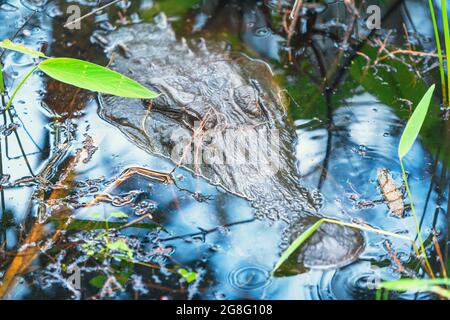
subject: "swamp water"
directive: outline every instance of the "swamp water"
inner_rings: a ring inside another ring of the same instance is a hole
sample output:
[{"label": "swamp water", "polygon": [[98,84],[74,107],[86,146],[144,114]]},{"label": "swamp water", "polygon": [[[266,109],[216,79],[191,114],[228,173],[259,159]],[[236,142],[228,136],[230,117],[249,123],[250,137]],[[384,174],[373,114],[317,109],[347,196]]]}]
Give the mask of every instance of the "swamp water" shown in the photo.
[{"label": "swamp water", "polygon": [[[255,219],[251,202],[212,185],[189,171],[179,167],[172,174],[177,184],[166,184],[155,179],[134,175],[106,194],[105,190],[127,169],[138,167],[160,172],[171,172],[175,166],[169,159],[150,154],[131,142],[119,129],[99,118],[100,105],[97,96],[53,81],[36,72],[16,97],[12,116],[18,125],[17,133],[27,157],[25,161],[14,133],[5,126],[2,137],[3,181],[3,201],[0,262],[3,294],[9,298],[67,298],[166,299],[187,298],[220,299],[244,298],[255,299],[373,299],[373,282],[400,278],[402,274],[392,254],[406,267],[402,275],[410,276],[418,268],[409,242],[364,232],[363,246],[356,259],[340,264],[338,268],[305,268],[300,261],[289,261],[294,267],[274,278],[269,273],[280,256],[282,243],[290,243],[304,228],[305,221],[294,216],[286,229],[286,222]],[[309,190],[318,190],[321,196],[320,215],[347,221],[363,222],[373,227],[415,237],[415,227],[409,209],[402,220],[393,216],[384,202],[376,177],[379,168],[389,169],[397,183],[401,185],[400,167],[397,158],[397,145],[411,106],[423,92],[423,80],[437,79],[433,70],[426,72],[436,61],[431,59],[392,61],[387,59],[368,69],[369,77],[361,78],[366,62],[361,54],[344,68],[334,63],[335,57],[353,42],[342,43],[349,17],[342,2],[330,2],[325,6],[313,7],[302,13],[298,36],[291,40],[293,61],[289,62],[277,1],[182,1],[135,1],[121,2],[83,21],[80,30],[63,29],[68,6],[78,4],[84,13],[97,7],[94,1],[9,1],[0,2],[0,39],[11,37],[25,23],[15,40],[37,49],[48,45],[47,55],[79,58],[105,65],[109,63],[102,46],[103,36],[126,19],[127,24],[150,20],[163,11],[179,38],[227,41],[234,51],[269,64],[289,103],[289,117],[296,129],[297,138],[292,144],[301,185]],[[443,249],[447,241],[448,159],[448,129],[435,110],[405,163],[424,238],[435,229]],[[373,37],[372,44],[385,39],[398,46],[407,46],[402,24],[407,26],[409,41],[418,48],[430,46],[429,31],[423,23],[417,31],[417,21],[408,19],[408,8],[417,8],[421,3],[407,2],[386,15],[379,37]],[[7,51],[3,59],[6,88],[14,87],[34,63],[32,58]],[[393,294],[392,298],[433,298],[428,294]],[[326,87],[319,81],[325,73],[336,69]],[[355,30],[361,39],[368,32],[360,22]],[[71,279],[74,270],[80,273],[80,290]],[[430,244],[431,261],[439,271],[439,264]],[[363,46],[360,51],[371,58],[374,50]],[[152,219],[145,218],[126,228],[125,224],[150,214]],[[188,284],[189,273],[196,273],[195,279]],[[116,251],[106,243],[123,246]],[[32,173],[46,179],[29,179]],[[68,216],[72,217],[70,225],[64,225]],[[112,251],[105,259],[105,248]],[[36,227],[37,219],[46,222]]]}]

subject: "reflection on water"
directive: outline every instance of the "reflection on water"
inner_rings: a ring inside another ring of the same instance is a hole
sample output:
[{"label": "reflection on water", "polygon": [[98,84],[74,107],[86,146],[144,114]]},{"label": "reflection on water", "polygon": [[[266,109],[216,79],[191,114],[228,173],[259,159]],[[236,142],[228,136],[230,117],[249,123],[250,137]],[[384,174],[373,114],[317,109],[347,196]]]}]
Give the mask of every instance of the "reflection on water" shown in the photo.
[{"label": "reflection on water", "polygon": [[[389,238],[366,232],[364,251],[356,262],[331,270],[312,270],[293,276],[276,278],[268,276],[280,254],[280,240],[283,236],[284,224],[255,220],[249,202],[214,187],[179,167],[173,174],[176,184],[164,184],[154,179],[136,175],[112,190],[109,195],[125,202],[103,201],[94,206],[86,206],[127,168],[142,167],[169,173],[175,166],[169,161],[149,154],[131,143],[120,131],[98,118],[96,96],[75,93],[65,86],[59,87],[36,72],[16,97],[13,115],[19,126],[17,133],[26,153],[31,172],[27,166],[14,134],[2,138],[3,173],[12,175],[4,190],[5,208],[2,212],[1,240],[7,252],[17,252],[42,207],[50,209],[42,198],[33,195],[38,186],[36,182],[24,182],[15,186],[13,182],[42,172],[48,164],[57,169],[47,176],[54,184],[60,177],[59,171],[66,170],[70,160],[89,135],[98,149],[93,153],[90,161],[77,163],[74,186],[65,186],[63,199],[50,208],[67,207],[78,220],[92,220],[92,214],[104,215],[119,210],[129,215],[126,224],[150,212],[152,219],[146,218],[131,228],[120,229],[108,235],[112,239],[125,239],[143,265],[133,265],[114,260],[108,265],[87,255],[86,242],[100,246],[101,229],[81,227],[70,229],[44,254],[39,255],[10,292],[10,298],[132,298],[282,299],[373,299],[372,284],[380,279],[396,279],[401,276],[388,248],[393,248],[402,264],[414,268],[417,262],[411,258],[411,244],[394,238]],[[377,180],[377,169],[386,167],[401,186],[400,168],[397,159],[397,147],[404,122],[393,107],[383,104],[360,86],[354,86],[328,110],[302,109],[306,101],[296,101],[290,108],[299,108],[294,114],[298,138],[296,154],[303,184],[313,188],[319,187],[325,198],[321,214],[347,221],[362,221],[374,227],[415,237],[414,221],[408,209],[404,219],[394,217],[382,199]],[[287,84],[299,85],[295,76],[285,67],[284,37],[270,17],[275,6],[265,7],[261,1],[230,2],[206,0],[205,5],[190,9],[184,14],[194,18],[193,31],[181,29],[184,37],[201,36],[226,39],[239,49],[270,62],[274,70]],[[106,26],[102,17],[95,26],[90,19],[80,32],[63,32],[65,1],[9,1],[0,5],[0,39],[11,37],[34,11],[39,8],[14,40],[36,49],[49,43],[51,54],[79,57],[105,63],[100,49],[91,43],[92,30]],[[445,165],[419,140],[404,161],[424,239],[435,229],[441,241],[445,238],[447,225],[448,179]],[[6,86],[13,89],[33,64],[32,58],[7,51],[3,59]],[[64,271],[70,264],[82,267],[82,290],[72,288]],[[146,1],[132,1],[129,14],[139,12],[142,17],[155,8]],[[197,272],[199,278],[188,286],[175,271],[178,266]],[[115,285],[120,289],[99,293],[112,273],[127,281]],[[4,276],[12,258],[0,252],[0,276]],[[112,24],[116,24],[118,6],[101,13]],[[57,141],[70,141],[70,148],[58,159]],[[401,294],[393,298],[430,299],[430,294]],[[86,1],[72,1],[81,5],[84,13],[95,5]],[[68,90],[77,100],[62,98],[57,90]],[[47,226],[49,234],[58,225],[54,221]],[[44,192],[46,200],[51,199],[52,188]],[[63,116],[55,123],[57,113]],[[299,80],[304,71],[298,70]]]}]

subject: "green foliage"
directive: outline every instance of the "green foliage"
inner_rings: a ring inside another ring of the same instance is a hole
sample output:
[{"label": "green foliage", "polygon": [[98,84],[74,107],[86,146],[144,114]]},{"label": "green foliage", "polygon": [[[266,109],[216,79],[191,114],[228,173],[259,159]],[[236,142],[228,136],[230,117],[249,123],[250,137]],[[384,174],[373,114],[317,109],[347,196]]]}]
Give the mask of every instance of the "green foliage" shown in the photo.
[{"label": "green foliage", "polygon": [[400,142],[398,148],[398,154],[400,161],[408,153],[417,138],[424,121],[427,114],[428,110],[433,94],[436,85],[432,85],[427,91],[420,101],[412,115],[408,121],[406,126],[401,137]]},{"label": "green foliage", "polygon": [[421,292],[432,292],[437,294],[445,298],[450,299],[450,290],[439,287],[444,285],[448,287],[450,284],[450,279],[437,278],[435,279],[402,279],[391,281],[383,282],[379,284],[378,289],[377,296],[380,297],[380,290],[384,289],[388,291],[397,291],[402,292],[406,291]]},{"label": "green foliage", "polygon": [[103,288],[104,285],[107,279],[108,278],[104,275],[99,275],[95,277],[91,279],[90,279],[89,283],[93,286],[99,289]]},{"label": "green foliage", "polygon": [[151,91],[135,81],[121,74],[102,66],[82,60],[70,58],[48,58],[42,53],[26,47],[22,45],[13,43],[9,40],[0,41],[0,47],[37,57],[45,59],[31,69],[14,90],[6,108],[10,108],[12,102],[17,92],[36,69],[39,69],[49,76],[59,81],[85,89],[102,93],[130,98],[153,99],[160,95]]},{"label": "green foliage", "polygon": [[399,143],[398,150],[398,154],[403,178],[410,203],[411,209],[422,254],[429,274],[433,276],[433,272],[431,266],[427,257],[421,232],[411,192],[402,160],[404,156],[408,153],[415,141],[421,129],[428,111],[428,108],[434,92],[435,85],[432,85],[427,91],[421,100],[407,123]]},{"label": "green foliage", "polygon": [[115,211],[117,212],[113,212],[110,214],[110,218],[111,217],[119,219],[123,219],[128,218],[128,214],[125,213],[120,211]]},{"label": "green foliage", "polygon": [[324,221],[324,219],[321,219],[316,222],[310,227],[301,234],[283,253],[276,264],[272,271],[272,274],[289,258],[291,254],[292,254],[311,236],[320,226]]},{"label": "green foliage", "polygon": [[[450,98],[450,74],[448,71],[449,64],[448,61],[448,57],[450,53],[450,34],[449,27],[447,10],[446,5],[446,0],[442,0],[444,1],[441,1],[441,9],[443,22],[444,36],[445,45],[446,53],[447,75],[447,82],[449,93],[449,97],[447,98]],[[440,66],[441,72],[443,72],[443,66]],[[443,85],[445,86],[445,81]],[[436,26],[433,27],[436,28]]]},{"label": "green foliage", "polygon": [[429,7],[434,31],[435,40],[437,48],[437,51],[440,68],[440,75],[442,91],[442,96],[445,104],[447,100],[446,87],[445,73],[443,59],[442,50],[440,41],[439,30],[437,24],[432,0],[428,0]]},{"label": "green foliage", "polygon": [[121,260],[124,255],[129,259],[133,259],[133,257],[134,251],[129,247],[125,241],[121,240],[117,240],[113,242],[108,242],[106,243],[106,247],[111,255],[116,258],[120,260]]},{"label": "green foliage", "polygon": [[180,17],[184,15],[195,5],[201,1],[197,0],[186,0],[182,1],[178,0],[156,0],[153,6],[146,10],[141,12],[141,15],[144,20],[148,20],[152,19],[154,15],[160,12],[164,12],[167,16],[174,17]]},{"label": "green foliage", "polygon": [[198,275],[196,272],[185,270],[187,269],[181,268],[176,271],[185,279],[187,283],[191,283],[191,282],[195,281]]},{"label": "green foliage", "polygon": [[3,95],[5,91],[3,75],[3,66],[0,60],[0,94]]},{"label": "green foliage", "polygon": [[10,50],[18,52],[29,55],[33,57],[38,58],[36,57],[47,58],[46,57],[43,53],[24,46],[20,44],[14,43],[8,39],[4,39],[6,40],[0,41],[0,47]]},{"label": "green foliage", "polygon": [[153,92],[131,79],[107,68],[86,61],[69,58],[50,58],[38,64],[38,68],[51,77],[59,81],[85,89],[102,93],[131,98],[153,99],[159,96],[157,93]]},{"label": "green foliage", "polygon": [[[107,217],[106,217],[106,221],[108,221],[112,218],[121,219],[128,218],[128,214],[125,213],[120,211],[114,211],[116,212],[109,213]],[[94,219],[101,219],[105,218],[105,216],[99,213],[95,212],[87,214],[87,217]]]}]

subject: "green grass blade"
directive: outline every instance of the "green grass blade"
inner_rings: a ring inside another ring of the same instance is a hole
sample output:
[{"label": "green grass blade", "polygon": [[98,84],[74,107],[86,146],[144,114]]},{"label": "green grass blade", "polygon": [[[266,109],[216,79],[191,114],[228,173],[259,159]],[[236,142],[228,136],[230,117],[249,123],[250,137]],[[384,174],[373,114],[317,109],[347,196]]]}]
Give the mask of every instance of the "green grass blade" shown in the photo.
[{"label": "green grass blade", "polygon": [[425,292],[432,292],[437,294],[450,300],[450,290],[438,286],[446,286],[450,285],[450,279],[446,278],[437,278],[435,279],[402,279],[390,281],[383,282],[378,285],[378,290],[383,289],[394,291],[402,292],[406,291]]},{"label": "green grass blade", "polygon": [[447,75],[447,83],[449,86],[448,88],[449,92],[449,97],[450,99],[450,78],[449,65],[448,61],[450,52],[450,36],[448,18],[447,10],[446,5],[446,0],[442,0],[441,3],[441,7],[443,23],[444,31],[445,48],[446,52]]},{"label": "green grass blade", "polygon": [[3,66],[0,60],[0,94],[4,94],[5,90],[4,84],[3,73]]},{"label": "green grass blade", "polygon": [[135,81],[121,74],[99,65],[77,59],[67,58],[50,58],[37,65],[41,70],[49,76],[59,81],[85,89],[102,93],[131,98],[136,98],[149,99],[158,97],[160,95],[151,91]]},{"label": "green grass blade", "polygon": [[411,117],[408,121],[401,137],[398,149],[398,154],[400,161],[408,153],[417,138],[428,111],[428,108],[432,98],[435,87],[433,84],[427,91],[423,97],[414,111]]},{"label": "green grass blade", "polygon": [[20,44],[14,43],[8,39],[4,40],[0,42],[0,47],[25,54],[35,57],[39,57],[46,58],[46,56],[41,52],[31,49]]},{"label": "green grass blade", "polygon": [[[428,0],[430,12],[431,15],[434,32],[435,39],[437,50],[438,57],[440,68],[440,74],[442,90],[442,95],[444,104],[447,104],[447,96],[446,92],[447,88],[446,84],[444,67],[443,60],[442,50],[440,41],[439,30],[437,24],[432,0]],[[447,54],[448,56],[448,51]]]},{"label": "green grass blade", "polygon": [[396,291],[410,291],[408,290],[417,291],[429,291],[430,288],[436,285],[450,285],[450,279],[442,278],[437,278],[435,279],[402,279],[390,281],[383,282],[379,284],[379,288],[381,288]]},{"label": "green grass blade", "polygon": [[272,274],[289,258],[291,254],[297,250],[311,235],[317,230],[324,221],[324,219],[320,219],[310,227],[301,234],[283,253],[278,261],[272,271]]}]

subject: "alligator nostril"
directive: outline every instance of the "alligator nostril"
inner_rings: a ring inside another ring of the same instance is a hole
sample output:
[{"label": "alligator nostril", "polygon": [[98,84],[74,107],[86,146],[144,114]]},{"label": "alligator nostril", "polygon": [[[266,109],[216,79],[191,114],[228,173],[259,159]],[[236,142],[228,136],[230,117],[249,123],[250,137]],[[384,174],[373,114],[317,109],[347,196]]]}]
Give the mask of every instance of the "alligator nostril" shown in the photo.
[{"label": "alligator nostril", "polygon": [[250,114],[254,116],[258,116],[262,113],[258,102],[257,94],[252,86],[246,85],[241,86],[234,89],[233,97],[235,102],[246,114]]}]

